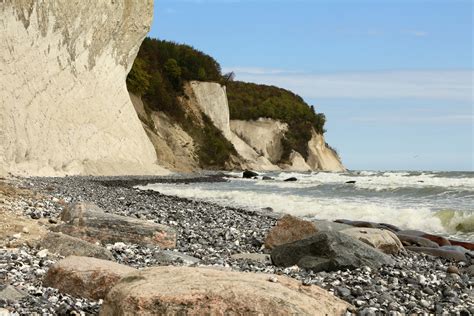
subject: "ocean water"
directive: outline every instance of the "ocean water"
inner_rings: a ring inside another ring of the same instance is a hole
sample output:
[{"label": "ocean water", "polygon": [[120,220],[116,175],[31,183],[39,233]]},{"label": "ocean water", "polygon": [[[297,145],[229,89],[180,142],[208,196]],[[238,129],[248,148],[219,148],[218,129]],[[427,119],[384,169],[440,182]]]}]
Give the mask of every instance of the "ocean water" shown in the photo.
[{"label": "ocean water", "polygon": [[[310,218],[331,220],[342,219],[382,222],[393,224],[405,229],[416,229],[464,240],[474,241],[474,172],[392,172],[353,171],[344,173],[315,172],[311,173],[262,173],[261,176],[269,176],[275,179],[271,181],[241,179],[241,173],[227,173],[229,182],[225,183],[161,184],[151,184],[143,188],[156,190],[164,194],[208,201],[223,205],[252,209],[271,208],[275,211]],[[298,182],[283,182],[290,177],[296,177]],[[356,181],[356,184],[347,184],[346,181]]]}]

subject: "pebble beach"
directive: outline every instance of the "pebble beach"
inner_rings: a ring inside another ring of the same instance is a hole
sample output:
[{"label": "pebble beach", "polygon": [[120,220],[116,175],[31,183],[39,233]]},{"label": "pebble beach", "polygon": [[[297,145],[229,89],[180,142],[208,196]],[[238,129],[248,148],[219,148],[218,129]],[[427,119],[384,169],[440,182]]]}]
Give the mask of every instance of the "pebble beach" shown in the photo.
[{"label": "pebble beach", "polygon": [[[37,193],[31,196],[19,196],[14,199],[0,196],[0,207],[24,216],[32,220],[53,224],[59,222],[58,218],[65,205],[77,202],[91,202],[103,209],[108,213],[131,217],[172,227],[177,233],[176,249],[168,251],[155,247],[126,243],[105,244],[116,262],[139,269],[156,266],[170,265],[179,266],[207,266],[252,273],[257,272],[288,276],[307,286],[317,285],[352,305],[346,315],[430,315],[474,315],[474,272],[470,260],[455,262],[405,250],[396,255],[391,255],[396,264],[378,269],[367,267],[350,270],[317,273],[294,266],[285,268],[274,266],[263,248],[265,237],[282,215],[268,210],[252,211],[166,195],[153,191],[138,190],[136,186],[152,183],[178,183],[192,186],[196,182],[212,182],[227,181],[220,174],[215,176],[147,178],[140,177],[114,178],[75,177],[57,178],[37,178],[9,180],[8,185]],[[43,286],[42,278],[52,264],[60,260],[61,256],[46,253],[37,246],[32,246],[27,243],[15,245],[16,236],[8,236],[0,250],[0,292],[14,289],[22,293],[20,300],[7,300],[0,298],[0,311],[7,309],[13,315],[64,315],[68,314],[87,315],[98,315],[102,302],[69,296],[54,289]]]}]

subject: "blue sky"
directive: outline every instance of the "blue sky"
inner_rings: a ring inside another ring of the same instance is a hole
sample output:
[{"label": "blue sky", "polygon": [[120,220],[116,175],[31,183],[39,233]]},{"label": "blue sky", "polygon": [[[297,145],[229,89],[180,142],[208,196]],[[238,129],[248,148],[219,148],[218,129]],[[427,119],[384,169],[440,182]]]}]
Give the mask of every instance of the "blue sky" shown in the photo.
[{"label": "blue sky", "polygon": [[345,166],[352,169],[392,170],[474,170],[473,41],[473,5],[471,0],[306,0],[155,0],[155,18],[150,36],[189,44],[211,55],[219,61],[225,71],[235,71],[238,80],[277,85],[294,91],[328,117],[326,140],[340,151]]}]

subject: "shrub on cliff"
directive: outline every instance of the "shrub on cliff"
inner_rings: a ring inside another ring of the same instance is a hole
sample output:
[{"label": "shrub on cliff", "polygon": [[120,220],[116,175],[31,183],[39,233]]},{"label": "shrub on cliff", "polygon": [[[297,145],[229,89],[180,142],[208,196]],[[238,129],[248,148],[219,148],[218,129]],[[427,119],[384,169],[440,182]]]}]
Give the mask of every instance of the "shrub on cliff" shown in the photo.
[{"label": "shrub on cliff", "polygon": [[325,132],[324,127],[326,119],[324,114],[315,113],[314,107],[310,106],[299,96],[287,90],[272,86],[255,84],[236,81],[229,81],[227,84],[227,91],[229,102],[229,106],[231,119],[250,120],[255,120],[259,118],[269,118],[285,122],[289,125],[289,129],[285,136],[283,143],[284,151],[282,159],[288,159],[292,150],[299,152],[306,158],[308,157],[307,149],[307,144],[311,137],[311,127],[321,134]]}]

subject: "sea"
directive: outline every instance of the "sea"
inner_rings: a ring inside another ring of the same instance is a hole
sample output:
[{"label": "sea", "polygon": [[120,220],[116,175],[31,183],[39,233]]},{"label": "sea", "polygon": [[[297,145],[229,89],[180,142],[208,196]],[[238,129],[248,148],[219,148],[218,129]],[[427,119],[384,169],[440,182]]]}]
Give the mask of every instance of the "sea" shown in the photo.
[{"label": "sea", "polygon": [[[349,171],[344,173],[314,172],[309,173],[277,172],[261,173],[259,179],[242,179],[242,173],[226,173],[228,182],[218,183],[164,184],[150,184],[145,188],[158,191],[162,194],[207,201],[222,205],[257,210],[265,209],[312,219],[329,220],[344,219],[393,224],[403,229],[414,229],[462,240],[474,241],[474,172],[435,172],[425,171],[421,172],[379,171]],[[297,182],[285,182],[284,180],[293,177],[298,178]],[[275,180],[261,180],[262,176],[270,177]]]}]

